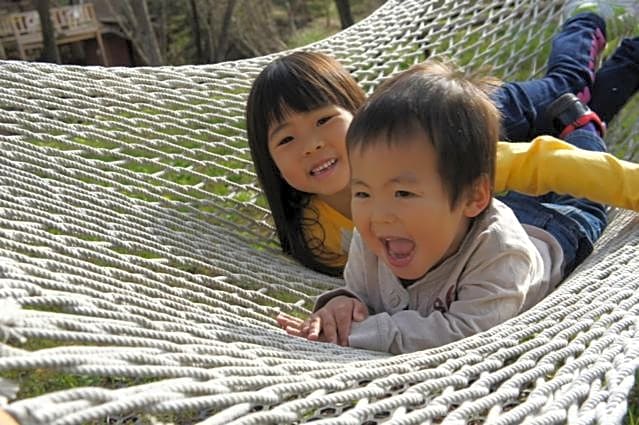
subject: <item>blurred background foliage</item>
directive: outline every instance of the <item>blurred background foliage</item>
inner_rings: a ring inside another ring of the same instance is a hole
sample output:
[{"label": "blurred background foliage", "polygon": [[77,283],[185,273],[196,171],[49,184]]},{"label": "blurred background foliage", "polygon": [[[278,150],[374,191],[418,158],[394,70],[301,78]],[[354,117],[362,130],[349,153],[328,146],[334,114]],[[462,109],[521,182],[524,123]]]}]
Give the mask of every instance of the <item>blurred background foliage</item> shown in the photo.
[{"label": "blurred background foliage", "polygon": [[[339,31],[370,15],[385,0],[125,0],[0,0],[0,23],[4,22],[8,25],[0,25],[0,48],[4,40],[4,49],[0,49],[0,58],[31,60],[86,65],[101,64],[121,66],[207,64],[258,56],[315,42]],[[79,8],[89,3],[94,10],[105,46],[88,40],[68,46],[60,43],[60,31],[55,22],[48,22],[46,10],[55,18],[57,9],[73,7]],[[11,33],[10,22],[16,13],[28,16],[39,16],[43,26],[38,22],[26,30],[39,33],[43,42],[33,46],[33,52],[22,52],[21,56],[11,57],[13,48],[20,35]],[[109,60],[98,60],[104,49]]]}]

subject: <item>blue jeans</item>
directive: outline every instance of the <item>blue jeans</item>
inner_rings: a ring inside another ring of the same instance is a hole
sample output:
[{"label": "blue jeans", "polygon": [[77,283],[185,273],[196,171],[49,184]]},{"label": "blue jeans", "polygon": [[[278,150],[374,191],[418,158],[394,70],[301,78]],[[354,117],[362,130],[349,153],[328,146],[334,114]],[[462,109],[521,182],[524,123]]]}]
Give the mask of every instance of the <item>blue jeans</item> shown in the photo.
[{"label": "blue jeans", "polygon": [[[553,235],[563,250],[564,258],[563,269],[563,277],[567,276],[578,265],[592,252],[594,243],[599,237],[607,224],[607,218],[606,209],[604,205],[584,199],[550,193],[540,196],[529,196],[514,192],[509,192],[503,196],[496,197],[512,209],[520,222],[541,228]],[[588,130],[578,129],[569,134],[564,140],[582,149],[606,152],[606,147],[602,139],[595,133]]]},{"label": "blue jeans", "polygon": [[596,74],[594,86],[592,90],[592,97],[589,107],[596,112],[603,121],[609,122],[614,116],[639,89],[639,37],[624,40],[611,56],[602,65],[600,69]]},{"label": "blue jeans", "polygon": [[553,38],[551,51],[549,57],[546,75],[540,79],[521,82],[510,82],[504,84],[494,91],[491,97],[502,114],[502,140],[521,141],[528,141],[539,135],[546,134],[553,135],[557,134],[549,120],[545,119],[544,113],[548,105],[564,93],[575,93],[586,103],[590,102],[591,91],[595,80],[595,67],[596,57],[605,43],[605,23],[601,17],[592,13],[584,13],[574,16],[565,22],[560,32]]}]

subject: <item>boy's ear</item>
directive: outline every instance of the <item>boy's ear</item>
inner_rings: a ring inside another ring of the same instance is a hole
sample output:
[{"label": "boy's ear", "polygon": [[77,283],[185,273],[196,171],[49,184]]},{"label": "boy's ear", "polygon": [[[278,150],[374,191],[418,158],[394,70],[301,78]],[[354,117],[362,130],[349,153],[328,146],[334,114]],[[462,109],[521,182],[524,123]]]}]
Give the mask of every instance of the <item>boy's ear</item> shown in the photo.
[{"label": "boy's ear", "polygon": [[475,217],[485,210],[488,206],[492,198],[490,178],[486,175],[483,175],[477,179],[467,193],[464,205],[464,215],[470,218]]}]

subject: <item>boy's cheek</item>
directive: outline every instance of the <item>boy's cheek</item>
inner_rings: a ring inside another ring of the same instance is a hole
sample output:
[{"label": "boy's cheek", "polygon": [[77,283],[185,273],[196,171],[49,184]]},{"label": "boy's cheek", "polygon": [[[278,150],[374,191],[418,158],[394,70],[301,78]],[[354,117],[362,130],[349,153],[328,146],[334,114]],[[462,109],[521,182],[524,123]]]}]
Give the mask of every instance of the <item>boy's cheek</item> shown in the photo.
[{"label": "boy's cheek", "polygon": [[365,246],[378,257],[382,260],[384,257],[383,246],[375,236],[370,233],[364,232],[365,233],[360,232],[363,241]]},{"label": "boy's cheek", "polygon": [[366,225],[369,221],[368,216],[368,210],[361,199],[357,198],[352,198],[351,205],[351,214],[353,223],[360,233],[366,229]]}]

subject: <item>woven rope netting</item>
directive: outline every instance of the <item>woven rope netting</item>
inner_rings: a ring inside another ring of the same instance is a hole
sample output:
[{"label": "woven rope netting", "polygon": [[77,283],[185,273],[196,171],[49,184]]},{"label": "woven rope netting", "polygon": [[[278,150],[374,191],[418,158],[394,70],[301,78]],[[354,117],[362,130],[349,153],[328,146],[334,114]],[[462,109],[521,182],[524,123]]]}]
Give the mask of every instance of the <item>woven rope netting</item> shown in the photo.
[{"label": "woven rope netting", "polygon": [[[273,321],[278,311],[306,315],[316,294],[344,283],[310,271],[279,253],[268,211],[256,183],[244,132],[244,105],[250,84],[261,68],[276,56],[213,65],[122,69],[2,61],[0,69],[0,403],[23,424],[162,423],[244,424],[295,423],[316,420],[332,424],[417,423],[566,423],[621,422],[639,364],[638,220],[635,212],[612,211],[612,221],[591,257],[551,295],[525,314],[481,334],[435,349],[398,356],[314,343],[286,336]],[[340,59],[369,91],[385,77],[429,56],[453,57],[468,70],[490,64],[491,73],[509,81],[543,75],[551,37],[560,26],[561,1],[404,1],[391,1],[356,26],[307,48],[328,52]],[[613,153],[637,160],[639,106],[636,97],[610,126],[607,141]]]}]

